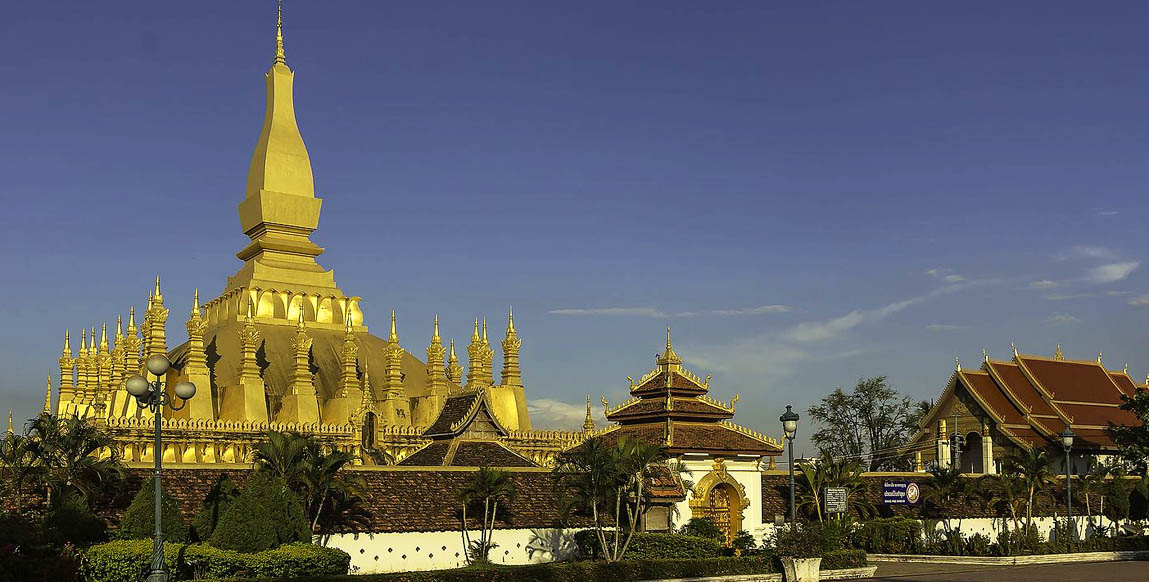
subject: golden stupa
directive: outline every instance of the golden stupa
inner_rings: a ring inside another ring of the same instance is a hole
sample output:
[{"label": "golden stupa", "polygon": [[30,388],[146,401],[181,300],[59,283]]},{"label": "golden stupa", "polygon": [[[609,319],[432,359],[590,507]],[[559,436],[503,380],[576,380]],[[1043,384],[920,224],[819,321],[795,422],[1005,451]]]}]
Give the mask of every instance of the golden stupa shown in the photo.
[{"label": "golden stupa", "polygon": [[369,334],[358,297],[345,294],[332,274],[315,260],[324,250],[309,239],[319,222],[322,200],[315,195],[311,163],[295,117],[292,91],[294,74],[285,61],[281,12],[277,22],[275,60],[266,75],[266,114],[250,166],[245,197],[238,207],[243,232],[252,240],[237,255],[244,263],[219,296],[201,304],[196,290],[186,323],[188,341],[169,350],[165,326],[169,315],[158,277],[138,328],[134,308],[129,311],[126,330],[118,317],[113,342],[109,342],[107,326],[82,331],[79,352],[73,357],[69,333],[65,332],[56,414],[92,417],[115,436],[120,453],[129,462],[151,462],[153,422],[123,389],[123,380],[140,371],[147,356],[165,352],[173,363],[166,379],[168,387],[186,379],[200,389],[182,410],[165,412],[164,460],[185,463],[240,463],[250,460],[251,447],[267,430],[292,431],[319,436],[328,446],[354,453],[363,464],[385,457],[401,459],[428,442],[421,434],[437,417],[449,395],[481,390],[488,407],[508,433],[506,440],[538,463],[546,463],[556,452],[586,438],[587,431],[532,431],[518,362],[519,340],[510,313],[502,346],[504,363],[499,384],[493,383],[493,354],[485,323],[476,319],[467,352],[470,360],[465,377],[452,342],[445,348],[439,335],[437,318],[426,323],[431,328],[425,363],[401,347],[396,316],[393,311],[386,339]]}]

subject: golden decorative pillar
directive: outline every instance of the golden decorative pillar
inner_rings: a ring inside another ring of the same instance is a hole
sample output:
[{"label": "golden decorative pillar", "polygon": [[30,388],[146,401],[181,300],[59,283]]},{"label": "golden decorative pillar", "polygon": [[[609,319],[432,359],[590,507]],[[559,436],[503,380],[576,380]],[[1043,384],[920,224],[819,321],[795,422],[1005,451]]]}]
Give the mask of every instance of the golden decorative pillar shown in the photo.
[{"label": "golden decorative pillar", "polygon": [[160,279],[157,275],[154,291],[149,300],[148,308],[145,313],[145,358],[154,354],[166,355],[167,350],[166,343],[166,321],[170,311],[164,307],[162,294],[160,288]]},{"label": "golden decorative pillar", "polygon": [[256,354],[261,341],[261,336],[253,323],[253,303],[249,298],[243,326],[239,332],[241,344],[241,364],[238,385],[223,387],[223,401],[220,407],[220,416],[222,420],[268,422],[268,414],[265,396],[265,388],[256,359]]},{"label": "golden decorative pillar", "polygon": [[81,345],[79,349],[75,360],[76,368],[76,388],[73,399],[73,408],[72,412],[81,416],[83,415],[82,408],[87,404],[88,376],[88,366],[89,360],[87,342],[87,332],[86,328],[81,328],[82,332],[81,341]]},{"label": "golden decorative pillar", "polygon": [[479,332],[479,322],[476,317],[474,324],[473,332],[470,343],[467,348],[469,359],[466,375],[466,383],[465,388],[468,390],[477,390],[482,384],[483,373],[482,368],[482,341]]},{"label": "golden decorative pillar", "polygon": [[445,369],[445,374],[447,379],[461,386],[464,380],[463,373],[463,368],[460,364],[455,351],[455,345],[452,338],[449,343],[449,353]]},{"label": "golden decorative pillar", "polygon": [[114,393],[114,388],[112,382],[112,357],[107,334],[106,323],[101,325],[101,335],[96,357],[98,384],[94,403],[97,416],[106,418],[107,412]]},{"label": "golden decorative pillar", "polygon": [[426,395],[423,400],[416,423],[422,425],[429,425],[438,415],[445,401],[449,391],[447,376],[447,365],[444,360],[446,350],[440,340],[438,316],[434,315],[433,328],[431,339],[426,351]]},{"label": "golden decorative pillar", "polygon": [[279,422],[294,422],[304,424],[319,423],[319,409],[314,384],[314,379],[310,367],[310,350],[313,340],[307,335],[302,308],[298,317],[296,336],[293,339],[294,361],[290,392],[284,396],[278,418]]},{"label": "golden decorative pillar", "polygon": [[69,413],[76,392],[73,377],[73,369],[76,361],[72,356],[72,352],[70,344],[70,333],[66,329],[64,346],[58,361],[60,373],[60,381],[57,414],[63,416]]},{"label": "golden decorative pillar", "polygon": [[188,336],[188,345],[187,360],[183,370],[186,379],[200,388],[195,398],[190,399],[185,408],[181,412],[183,416],[190,419],[205,420],[213,420],[215,415],[214,402],[210,388],[211,383],[204,342],[204,334],[208,327],[208,322],[203,319],[198,298],[198,289],[196,289],[193,298],[193,304],[186,325]]},{"label": "golden decorative pillar", "polygon": [[[503,366],[499,385],[489,388],[490,402],[500,420],[510,425],[506,428],[513,430],[527,430],[530,426],[526,414],[525,397],[518,360],[518,353],[522,343],[516,333],[512,310],[508,315],[508,322],[504,339],[501,344],[503,351]],[[490,344],[486,339],[486,329],[484,321],[484,344]]]},{"label": "golden decorative pillar", "polygon": [[341,371],[339,388],[335,397],[327,400],[323,404],[323,419],[326,424],[340,424],[348,422],[355,411],[355,404],[360,401],[361,396],[357,374],[357,358],[359,350],[353,331],[352,319],[349,311],[344,322],[344,337],[340,352]]},{"label": "golden decorative pillar", "polygon": [[391,328],[385,353],[385,365],[386,375],[384,381],[384,397],[382,407],[383,421],[389,424],[411,425],[409,402],[404,395],[403,387],[402,362],[404,351],[399,344],[396,315],[393,309],[391,320]]},{"label": "golden decorative pillar", "polygon": [[143,369],[142,342],[135,320],[134,311],[134,305],[129,309],[129,321],[125,336],[124,362],[125,374],[131,375]]},{"label": "golden decorative pillar", "polygon": [[480,350],[481,368],[481,383],[484,387],[493,385],[493,350],[490,345],[487,332],[487,322],[485,317],[482,323],[481,352]]},{"label": "golden decorative pillar", "polygon": [[124,357],[124,339],[122,323],[122,317],[117,314],[116,329],[114,340],[114,346],[111,352],[111,382],[113,390],[117,391],[120,389],[125,378]]},{"label": "golden decorative pillar", "polygon": [[52,413],[51,399],[52,387],[51,380],[49,375],[47,379],[46,386],[46,391],[44,404],[42,409],[42,413],[51,415]]},{"label": "golden decorative pillar", "polygon": [[595,431],[595,423],[592,416],[591,405],[591,399],[589,394],[586,399],[586,416],[583,425],[584,432],[591,433]]}]

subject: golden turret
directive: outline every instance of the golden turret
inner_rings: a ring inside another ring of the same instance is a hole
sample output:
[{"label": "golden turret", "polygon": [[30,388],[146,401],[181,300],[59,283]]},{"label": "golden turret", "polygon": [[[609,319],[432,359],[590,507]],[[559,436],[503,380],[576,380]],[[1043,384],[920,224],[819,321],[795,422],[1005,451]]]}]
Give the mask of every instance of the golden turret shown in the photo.
[{"label": "golden turret", "polygon": [[479,388],[482,383],[483,376],[482,365],[482,341],[479,330],[479,322],[477,317],[474,323],[473,332],[470,343],[467,348],[469,359],[466,375],[466,384],[465,386],[467,390],[475,390]]},{"label": "golden turret", "polygon": [[86,328],[81,328],[82,333],[81,340],[81,345],[78,351],[75,362],[76,368],[76,392],[74,398],[78,406],[87,402],[89,351],[87,345],[87,332]]},{"label": "golden turret", "polygon": [[586,415],[583,426],[583,431],[589,433],[595,431],[595,423],[592,416],[591,407],[591,399],[589,394],[586,399]]},{"label": "golden turret", "polygon": [[508,317],[508,323],[505,338],[502,342],[503,354],[503,366],[500,384],[504,386],[522,386],[521,372],[519,366],[519,352],[522,342],[518,337],[514,326],[513,309],[510,309]]},{"label": "golden turret", "polygon": [[59,407],[58,414],[65,414],[66,409],[75,397],[75,386],[73,378],[73,370],[76,361],[72,356],[72,352],[70,344],[70,333],[66,329],[64,346],[58,361],[60,372],[60,380],[58,404]]},{"label": "golden turret", "polygon": [[142,343],[135,321],[134,306],[129,308],[129,319],[124,341],[124,354],[123,352],[125,374],[130,375],[135,372],[141,370],[143,365],[141,349]]},{"label": "golden turret", "polygon": [[460,364],[455,351],[455,345],[452,338],[449,343],[449,353],[445,369],[446,377],[451,381],[459,385],[463,385],[463,368]]},{"label": "golden turret", "polygon": [[163,297],[160,288],[160,279],[157,275],[154,291],[149,299],[149,306],[145,313],[145,328],[144,332],[145,356],[156,354],[166,354],[167,350],[166,341],[166,321],[170,311],[164,307]]},{"label": "golden turret", "polygon": [[448,392],[448,384],[446,375],[444,358],[445,350],[440,339],[438,315],[434,315],[433,330],[430,342],[426,350],[427,357],[426,366],[427,375],[426,386],[427,393],[432,396],[446,396]]},{"label": "golden turret", "polygon": [[42,413],[47,414],[52,414],[51,399],[52,387],[50,375],[47,378],[45,399],[43,407]]},{"label": "golden turret", "polygon": [[404,352],[399,343],[399,336],[397,330],[397,322],[396,313],[393,309],[391,316],[391,329],[388,338],[388,345],[386,349],[386,367],[385,388],[388,398],[397,397],[403,394],[402,375],[402,357]]},{"label": "golden turret", "polygon": [[346,398],[350,396],[358,386],[358,382],[356,370],[357,366],[357,359],[359,348],[356,343],[350,311],[345,319],[345,327],[344,340],[340,352],[341,372],[339,397]]},{"label": "golden turret", "polygon": [[484,316],[482,324],[481,351],[480,353],[481,363],[481,382],[483,386],[489,386],[493,384],[493,350],[490,346],[487,331],[487,322]]},{"label": "golden turret", "polygon": [[118,314],[116,320],[115,343],[111,355],[111,365],[112,369],[111,382],[114,390],[118,390],[125,377],[125,364],[124,360],[125,346],[125,338],[123,332],[122,317]]},{"label": "golden turret", "polygon": [[657,358],[657,364],[662,367],[675,368],[681,365],[682,361],[673,349],[671,339],[671,330],[670,326],[667,326],[666,331],[666,344],[664,353]]},{"label": "golden turret", "polygon": [[292,381],[292,393],[301,395],[314,393],[313,377],[310,370],[310,350],[313,340],[308,336],[303,312],[300,308],[296,329],[296,335],[291,343],[295,354]]}]

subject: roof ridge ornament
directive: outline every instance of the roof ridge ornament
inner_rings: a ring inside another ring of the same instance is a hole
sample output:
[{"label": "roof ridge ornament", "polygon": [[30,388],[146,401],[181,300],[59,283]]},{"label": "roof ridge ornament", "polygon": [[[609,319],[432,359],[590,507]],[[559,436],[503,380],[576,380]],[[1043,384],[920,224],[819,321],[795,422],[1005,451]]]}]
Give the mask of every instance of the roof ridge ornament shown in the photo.
[{"label": "roof ridge ornament", "polygon": [[1057,343],[1056,350],[1054,356],[1054,360],[1062,361],[1064,358],[1062,351],[1061,343]]}]

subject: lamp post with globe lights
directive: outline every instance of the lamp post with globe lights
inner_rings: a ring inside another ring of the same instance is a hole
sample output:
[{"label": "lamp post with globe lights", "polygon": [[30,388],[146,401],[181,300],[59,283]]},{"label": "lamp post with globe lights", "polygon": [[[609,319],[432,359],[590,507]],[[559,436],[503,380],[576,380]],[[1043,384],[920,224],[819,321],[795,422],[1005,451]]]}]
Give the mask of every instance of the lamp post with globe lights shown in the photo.
[{"label": "lamp post with globe lights", "polygon": [[1071,458],[1070,454],[1076,434],[1067,426],[1059,435],[1061,443],[1065,451],[1065,466],[1067,505],[1067,524],[1071,535],[1071,539],[1076,537],[1076,528],[1073,523],[1072,510],[1071,481]]},{"label": "lamp post with globe lights", "polygon": [[153,412],[155,427],[153,455],[154,459],[154,514],[155,536],[152,560],[147,582],[168,582],[169,577],[164,559],[162,524],[162,487],[161,480],[163,451],[161,437],[162,413],[165,407],[174,411],[182,409],[195,394],[197,388],[192,382],[184,381],[175,384],[173,391],[179,402],[178,406],[165,390],[163,378],[169,369],[171,364],[167,357],[161,354],[153,354],[147,358],[145,365],[146,371],[157,378],[150,383],[144,375],[134,375],[126,380],[125,388],[136,400],[138,405]]},{"label": "lamp post with globe lights", "polygon": [[799,419],[799,415],[793,411],[791,405],[786,405],[786,411],[779,418],[783,425],[784,431],[784,438],[787,440],[789,475],[790,517],[791,525],[796,524],[795,488],[793,445]]}]

